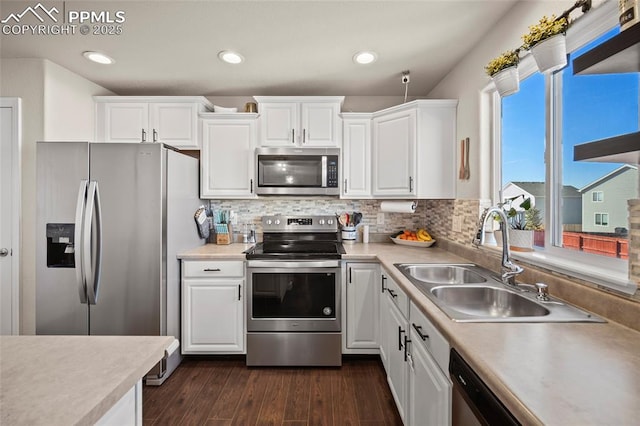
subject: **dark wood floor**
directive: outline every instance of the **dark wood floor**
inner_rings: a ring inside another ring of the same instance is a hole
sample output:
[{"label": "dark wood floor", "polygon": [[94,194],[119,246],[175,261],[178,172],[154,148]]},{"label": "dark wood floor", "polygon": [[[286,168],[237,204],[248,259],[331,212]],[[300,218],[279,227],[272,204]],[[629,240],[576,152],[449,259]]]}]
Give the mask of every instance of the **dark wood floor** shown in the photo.
[{"label": "dark wood floor", "polygon": [[382,365],[378,358],[344,358],[342,368],[247,368],[243,359],[203,358],[186,358],[180,366],[161,387],[145,386],[143,390],[143,416],[145,425],[289,425],[402,425],[388,386]]}]

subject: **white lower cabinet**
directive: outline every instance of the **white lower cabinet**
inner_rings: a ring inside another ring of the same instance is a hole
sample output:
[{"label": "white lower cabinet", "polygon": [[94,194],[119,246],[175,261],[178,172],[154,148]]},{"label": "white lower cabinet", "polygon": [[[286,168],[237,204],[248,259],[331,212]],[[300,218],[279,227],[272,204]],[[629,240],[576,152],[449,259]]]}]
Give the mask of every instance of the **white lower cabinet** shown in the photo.
[{"label": "white lower cabinet", "polygon": [[378,319],[380,295],[379,276],[379,265],[375,263],[355,263],[351,262],[346,264],[345,294],[345,305],[346,315],[342,315],[346,320],[346,325],[343,329],[343,336],[344,342],[343,349],[344,353],[378,353],[380,344],[379,335],[379,323]]},{"label": "white lower cabinet", "polygon": [[410,425],[451,425],[452,385],[448,375],[449,345],[445,338],[441,335],[412,301],[410,308],[410,330],[408,346],[408,365],[409,369],[408,380],[409,387],[408,394],[408,422],[404,422]]},{"label": "white lower cabinet", "polygon": [[140,380],[94,424],[97,426],[143,426],[142,413],[142,381]]},{"label": "white lower cabinet", "polygon": [[380,353],[387,375],[387,379],[399,413],[405,425],[425,425],[444,426],[451,425],[451,417],[452,385],[448,375],[449,345],[447,341],[419,309],[398,286],[386,271],[382,270],[382,284],[383,294],[380,304]]},{"label": "white lower cabinet", "polygon": [[244,261],[196,261],[184,260],[182,266],[182,354],[245,353],[244,305]]}]

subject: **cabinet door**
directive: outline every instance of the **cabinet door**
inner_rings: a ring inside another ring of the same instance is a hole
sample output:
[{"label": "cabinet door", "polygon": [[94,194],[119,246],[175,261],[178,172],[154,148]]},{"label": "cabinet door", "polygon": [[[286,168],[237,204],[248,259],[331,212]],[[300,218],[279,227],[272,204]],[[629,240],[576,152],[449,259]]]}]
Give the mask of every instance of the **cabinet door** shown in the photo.
[{"label": "cabinet door", "polygon": [[302,146],[319,146],[338,147],[340,140],[340,116],[339,118],[340,107],[339,103],[301,103],[301,135],[299,135],[299,140]]},{"label": "cabinet door", "polygon": [[196,104],[184,103],[150,103],[150,123],[151,141],[165,143],[177,148],[188,149],[200,149],[197,134],[197,126],[198,108]]},{"label": "cabinet door", "polygon": [[451,425],[451,393],[452,385],[449,379],[441,370],[422,344],[421,339],[412,328],[410,345],[411,351],[411,367],[409,376],[408,409],[409,407],[408,425]]},{"label": "cabinet door", "polygon": [[260,146],[294,146],[300,136],[298,127],[299,123],[298,110],[298,103],[294,102],[286,103],[260,103]]},{"label": "cabinet door", "polygon": [[385,296],[388,301],[387,337],[389,350],[387,354],[388,367],[387,372],[389,385],[401,418],[406,424],[408,381],[408,368],[404,358],[404,349],[405,341],[404,339],[408,332],[407,321],[395,305],[395,304],[389,301],[390,296]]},{"label": "cabinet door", "polygon": [[342,198],[356,198],[371,197],[371,120],[367,119],[345,119],[343,123],[343,148],[342,152],[343,174],[344,178],[342,184]]},{"label": "cabinet door", "polygon": [[347,310],[346,328],[347,348],[358,349],[379,349],[379,339],[378,318],[380,293],[378,283],[379,273],[377,264],[355,263],[347,264],[346,296]]},{"label": "cabinet door", "polygon": [[416,111],[403,111],[386,116],[376,117],[373,121],[373,144],[372,148],[373,162],[373,186],[372,191],[374,196],[391,197],[408,197],[415,196],[416,138]]},{"label": "cabinet door", "polygon": [[379,327],[380,337],[379,335],[380,343],[380,357],[386,372],[389,373],[388,360],[388,356],[390,349],[390,345],[389,332],[390,328],[388,316],[389,317],[388,309],[389,311],[389,306],[392,302],[388,300],[388,296],[386,292],[386,282],[388,279],[386,273],[382,272],[380,275],[379,287],[380,291],[379,298],[380,296],[379,311]]},{"label": "cabinet door", "polygon": [[243,308],[242,294],[243,280],[197,280],[183,279],[183,328],[182,332],[183,342],[183,353],[240,353],[244,351]]},{"label": "cabinet door", "polygon": [[149,134],[149,103],[139,103],[115,102],[113,103],[102,103],[98,104],[98,110],[97,137],[98,141],[111,142],[130,142],[135,143],[151,141],[152,135]]},{"label": "cabinet door", "polygon": [[210,119],[202,120],[201,180],[201,198],[252,198],[254,194],[254,151],[256,136],[256,119]]}]

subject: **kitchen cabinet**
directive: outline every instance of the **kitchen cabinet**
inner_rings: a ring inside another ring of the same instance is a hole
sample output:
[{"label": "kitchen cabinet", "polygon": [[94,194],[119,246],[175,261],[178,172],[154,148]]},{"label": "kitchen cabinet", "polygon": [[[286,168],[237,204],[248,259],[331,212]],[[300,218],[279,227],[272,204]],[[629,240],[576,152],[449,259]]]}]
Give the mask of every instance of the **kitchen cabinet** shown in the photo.
[{"label": "kitchen cabinet", "polygon": [[184,260],[182,266],[182,354],[221,354],[244,353],[245,349],[244,305],[244,261],[206,261]]},{"label": "kitchen cabinet", "polygon": [[341,192],[341,198],[346,199],[354,199],[371,198],[371,113],[342,113],[343,128],[342,143],[342,174],[343,178]]},{"label": "kitchen cabinet", "polygon": [[440,199],[455,198],[455,168],[456,100],[419,100],[373,113],[372,126],[372,195],[376,198],[436,198]]},{"label": "kitchen cabinet", "polygon": [[[636,24],[574,59],[573,64],[573,75],[579,75],[621,73],[640,73],[640,25]],[[640,163],[640,132],[633,132],[628,134],[618,135],[613,137],[581,144],[574,147],[574,161],[586,161],[636,164]]]},{"label": "kitchen cabinet", "polygon": [[99,96],[94,98],[96,105],[96,140],[102,142],[122,142],[129,143],[152,142],[162,142],[180,149],[199,149],[198,132],[198,113],[212,109],[212,105],[203,97],[135,97]]},{"label": "kitchen cabinet", "polygon": [[358,263],[350,262],[346,264],[345,295],[346,314],[342,316],[346,319],[343,336],[345,340],[343,353],[379,353],[379,322],[378,318],[380,298],[379,283],[379,265],[375,263]]},{"label": "kitchen cabinet", "polygon": [[386,285],[386,293],[381,302],[384,306],[384,322],[382,326],[385,330],[383,334],[385,339],[382,343],[386,357],[386,365],[387,379],[399,413],[405,424],[407,423],[408,371],[406,359],[406,349],[408,341],[408,322],[407,318],[408,304],[408,298],[387,273],[383,271]]},{"label": "kitchen cabinet", "polygon": [[201,198],[210,199],[254,198],[255,152],[257,137],[257,114],[227,114],[205,113],[200,115],[201,121],[202,146],[200,159],[201,173],[201,182],[200,186]]},{"label": "kitchen cabinet", "polygon": [[410,307],[410,327],[408,347],[408,416],[408,424],[417,426],[426,424],[433,425],[451,425],[452,399],[452,383],[448,376],[449,344],[412,301]]},{"label": "kitchen cabinet", "polygon": [[142,415],[142,406],[143,402],[142,395],[142,381],[140,380],[94,424],[96,426],[119,425],[132,425],[143,426]]},{"label": "kitchen cabinet", "polygon": [[260,114],[260,146],[267,147],[339,147],[341,139],[341,127],[339,114],[344,97],[319,97],[255,96]]}]

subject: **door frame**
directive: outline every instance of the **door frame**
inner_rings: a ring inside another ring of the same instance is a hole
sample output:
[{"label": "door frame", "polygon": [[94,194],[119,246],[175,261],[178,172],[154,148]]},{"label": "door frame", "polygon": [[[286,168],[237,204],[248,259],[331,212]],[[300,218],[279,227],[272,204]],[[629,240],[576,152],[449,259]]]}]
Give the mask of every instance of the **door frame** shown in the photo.
[{"label": "door frame", "polygon": [[0,107],[5,108],[10,108],[13,110],[12,119],[12,171],[11,175],[12,183],[11,199],[12,205],[11,259],[12,277],[10,285],[12,294],[11,301],[12,320],[11,331],[13,335],[18,335],[20,331],[20,257],[21,249],[20,245],[21,237],[21,162],[22,136],[22,107],[20,98],[10,97],[0,97]]}]

